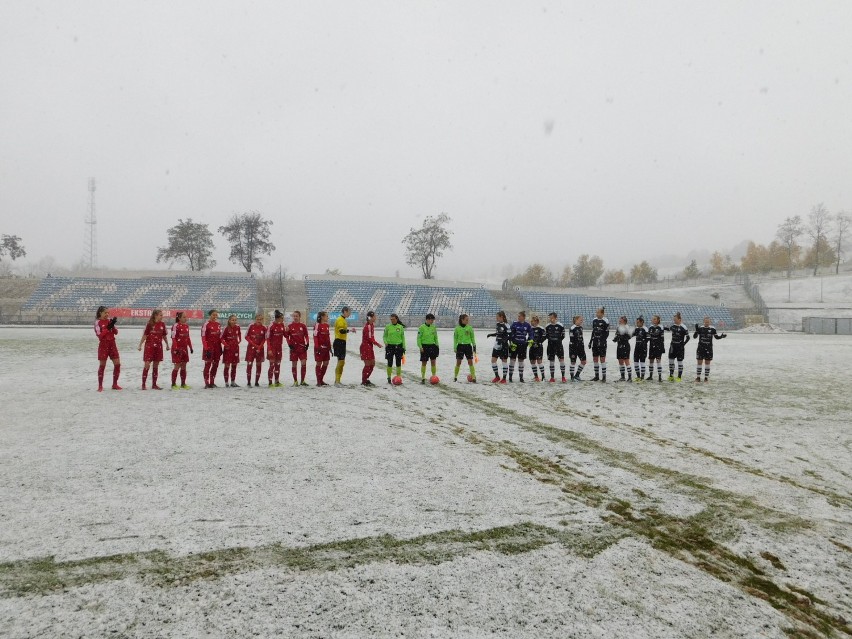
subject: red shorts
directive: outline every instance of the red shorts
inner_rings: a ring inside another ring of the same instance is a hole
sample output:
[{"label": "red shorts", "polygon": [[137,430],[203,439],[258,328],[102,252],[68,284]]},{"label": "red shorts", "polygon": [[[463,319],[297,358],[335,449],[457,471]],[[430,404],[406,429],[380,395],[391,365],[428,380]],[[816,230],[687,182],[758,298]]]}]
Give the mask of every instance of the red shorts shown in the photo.
[{"label": "red shorts", "polygon": [[294,362],[307,359],[307,348],[291,348],[289,352],[289,358],[291,362]]},{"label": "red shorts", "polygon": [[[203,361],[211,361],[218,362],[221,358],[222,354],[221,345],[211,349],[205,349],[203,356]],[[208,351],[210,354],[209,358],[207,355]]]},{"label": "red shorts", "polygon": [[163,361],[163,351],[162,342],[151,345],[145,344],[143,352],[143,362],[159,362]]},{"label": "red shorts", "polygon": [[314,358],[316,362],[326,362],[330,361],[331,355],[330,351],[328,350],[319,351],[315,350],[314,353]]},{"label": "red shorts", "polygon": [[238,364],[240,360],[239,355],[239,347],[229,348],[224,349],[223,354],[223,364]]},{"label": "red shorts", "polygon": [[107,342],[100,342],[98,349],[98,360],[101,361],[108,359],[119,359],[119,353],[115,341],[109,341]]},{"label": "red shorts", "polygon": [[189,362],[189,352],[188,348],[184,347],[173,347],[171,351],[171,357],[172,363],[178,364],[183,363]]},{"label": "red shorts", "polygon": [[363,361],[375,361],[375,356],[374,347],[369,344],[364,344],[360,346],[360,356]]},{"label": "red shorts", "polygon": [[267,348],[267,360],[277,362],[282,360],[283,354],[283,347],[281,348]]},{"label": "red shorts", "polygon": [[246,347],[245,360],[247,362],[257,362],[259,363],[264,361],[264,350],[262,346],[259,348],[250,345]]}]

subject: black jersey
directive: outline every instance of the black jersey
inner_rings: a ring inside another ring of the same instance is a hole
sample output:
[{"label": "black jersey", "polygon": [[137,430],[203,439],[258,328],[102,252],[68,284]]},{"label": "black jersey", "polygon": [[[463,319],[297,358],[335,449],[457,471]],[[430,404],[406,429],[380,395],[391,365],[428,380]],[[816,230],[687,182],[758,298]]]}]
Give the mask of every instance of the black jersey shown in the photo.
[{"label": "black jersey", "polygon": [[644,349],[647,345],[650,339],[649,331],[644,327],[635,327],[633,333],[635,340],[635,345],[637,349]]},{"label": "black jersey", "polygon": [[495,337],[494,349],[499,350],[508,345],[509,333],[509,326],[503,322],[498,322],[496,325],[495,332],[487,335],[487,337]]},{"label": "black jersey", "polygon": [[713,344],[713,339],[722,339],[726,337],[726,334],[717,334],[715,327],[711,326],[708,327],[696,325],[696,329],[693,337],[698,339],[698,348],[703,350],[712,352]]},{"label": "black jersey", "polygon": [[554,323],[550,323],[545,326],[545,331],[548,343],[553,344],[561,343],[565,338],[565,328],[561,323],[558,322]]},{"label": "black jersey", "polygon": [[534,347],[541,347],[547,338],[545,328],[541,326],[536,326],[531,328],[531,338]]},{"label": "black jersey", "polygon": [[570,331],[570,345],[576,347],[583,347],[583,327],[575,324],[571,326]]},{"label": "black jersey", "polygon": [[594,344],[605,344],[609,336],[610,326],[608,320],[605,316],[604,318],[596,318],[592,320],[592,329],[591,342]]},{"label": "black jersey", "polygon": [[661,353],[665,351],[665,328],[661,325],[652,325],[647,328],[648,334],[648,339],[651,352],[656,352]]},{"label": "black jersey", "polygon": [[675,324],[665,329],[670,331],[672,335],[671,344],[673,346],[680,347],[686,344],[690,339],[688,329],[682,324]]},{"label": "black jersey", "polygon": [[617,343],[619,347],[629,346],[629,341],[633,336],[632,332],[628,327],[625,333],[617,330],[614,337],[612,341]]}]

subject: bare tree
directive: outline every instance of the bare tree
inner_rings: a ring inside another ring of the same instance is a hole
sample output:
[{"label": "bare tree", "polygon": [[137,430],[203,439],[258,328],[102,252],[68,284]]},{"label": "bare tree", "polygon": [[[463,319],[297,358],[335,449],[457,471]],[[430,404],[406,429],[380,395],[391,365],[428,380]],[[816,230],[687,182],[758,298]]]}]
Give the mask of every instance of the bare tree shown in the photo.
[{"label": "bare tree", "polygon": [[247,272],[252,272],[255,267],[262,272],[263,268],[262,255],[270,255],[276,248],[269,240],[271,233],[270,227],[273,222],[263,218],[259,211],[250,211],[242,214],[234,214],[225,226],[219,227],[218,231],[225,237],[231,246],[230,261],[240,264]]},{"label": "bare tree", "polygon": [[777,237],[786,252],[786,267],[788,280],[791,276],[793,267],[800,250],[797,240],[804,232],[801,217],[797,215],[793,217],[787,217],[783,223],[779,225],[776,234]]},{"label": "bare tree", "polygon": [[852,217],[848,212],[840,211],[835,218],[834,233],[835,257],[836,261],[835,264],[836,274],[839,274],[839,267],[845,252],[845,244],[848,240],[849,229],[852,224]]},{"label": "bare tree", "polygon": [[21,238],[17,236],[3,234],[0,240],[0,259],[7,254],[10,257],[12,261],[26,256],[26,251],[22,244]]},{"label": "bare tree", "polygon": [[813,275],[816,276],[821,263],[821,255],[823,247],[827,244],[827,234],[830,226],[831,218],[829,210],[821,203],[811,208],[809,215],[809,225],[807,230],[808,234],[813,241],[811,251],[814,269]]},{"label": "bare tree", "polygon": [[179,262],[184,262],[191,271],[198,271],[214,268],[216,261],[211,259],[213,248],[212,234],[209,230],[207,224],[193,222],[190,217],[186,221],[179,219],[178,224],[167,230],[168,242],[167,247],[158,247],[156,262],[166,261],[170,263]]},{"label": "bare tree", "polygon": [[413,267],[419,267],[425,279],[433,279],[433,272],[435,268],[437,258],[443,256],[444,251],[453,249],[450,239],[452,232],[447,228],[451,219],[445,212],[437,216],[427,216],[420,229],[411,228],[408,234],[402,239],[405,246],[406,263]]}]

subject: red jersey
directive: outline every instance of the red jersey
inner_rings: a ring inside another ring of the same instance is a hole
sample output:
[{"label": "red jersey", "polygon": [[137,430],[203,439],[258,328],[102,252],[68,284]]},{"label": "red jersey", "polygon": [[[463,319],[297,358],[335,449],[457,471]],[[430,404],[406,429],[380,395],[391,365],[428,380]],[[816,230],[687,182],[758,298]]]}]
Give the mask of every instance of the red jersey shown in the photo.
[{"label": "red jersey", "polygon": [[144,329],[145,343],[146,348],[156,347],[159,346],[165,337],[167,332],[166,324],[161,321],[153,324],[148,323]]},{"label": "red jersey", "polygon": [[330,329],[329,324],[323,323],[316,323],[313,330],[314,342],[314,349],[315,355],[318,353],[329,353],[331,348]]},{"label": "red jersey", "polygon": [[100,319],[95,322],[93,329],[96,335],[101,343],[110,342],[115,342],[115,337],[118,333],[118,329],[114,326],[111,330],[108,327],[110,320],[106,319]]},{"label": "red jersey", "polygon": [[381,345],[375,339],[375,326],[369,322],[364,325],[362,332],[362,336],[361,347],[371,347],[375,346],[378,347]]},{"label": "red jersey", "polygon": [[202,347],[206,350],[217,350],[221,348],[221,327],[219,323],[214,321],[208,320],[202,325],[201,332]]},{"label": "red jersey", "polygon": [[186,324],[176,323],[171,327],[172,350],[187,350],[192,348],[192,344],[190,334],[190,327]]},{"label": "red jersey", "polygon": [[309,333],[306,324],[294,322],[288,326],[287,337],[288,346],[292,349],[306,351],[310,344]]},{"label": "red jersey", "polygon": [[248,347],[252,347],[255,349],[261,349],[263,346],[266,340],[267,327],[262,324],[254,323],[253,322],[247,330],[245,338],[247,342]]},{"label": "red jersey", "polygon": [[221,340],[224,350],[236,350],[241,342],[242,340],[242,334],[240,325],[234,326],[226,326],[223,330],[221,336]]},{"label": "red jersey", "polygon": [[287,326],[282,323],[273,323],[268,327],[266,336],[268,349],[270,349],[276,352],[281,352],[283,348],[283,343],[287,330]]}]

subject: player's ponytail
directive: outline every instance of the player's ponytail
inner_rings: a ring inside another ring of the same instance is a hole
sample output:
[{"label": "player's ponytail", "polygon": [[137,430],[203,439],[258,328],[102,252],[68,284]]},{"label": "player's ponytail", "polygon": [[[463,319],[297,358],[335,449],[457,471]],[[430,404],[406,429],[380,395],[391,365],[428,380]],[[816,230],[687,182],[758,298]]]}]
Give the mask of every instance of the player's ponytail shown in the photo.
[{"label": "player's ponytail", "polygon": [[176,313],[175,318],[175,324],[179,324],[184,315],[184,311],[180,311]]},{"label": "player's ponytail", "polygon": [[283,318],[283,314],[279,309],[275,309],[274,314],[274,319],[278,319]]},{"label": "player's ponytail", "polygon": [[390,316],[391,319],[396,319],[397,323],[397,325],[401,326],[404,330],[405,324],[402,323],[399,317],[396,313],[392,313]]}]

